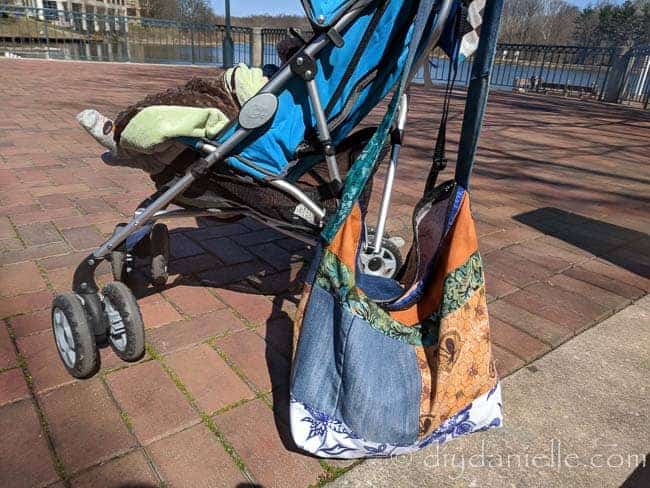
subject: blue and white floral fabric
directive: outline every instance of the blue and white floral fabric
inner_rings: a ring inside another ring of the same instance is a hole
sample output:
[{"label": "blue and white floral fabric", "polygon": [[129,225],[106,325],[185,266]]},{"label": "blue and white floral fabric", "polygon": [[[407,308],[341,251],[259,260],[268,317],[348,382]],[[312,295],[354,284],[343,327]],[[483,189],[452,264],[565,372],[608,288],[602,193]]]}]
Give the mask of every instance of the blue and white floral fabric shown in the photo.
[{"label": "blue and white floral fabric", "polygon": [[440,444],[461,436],[495,427],[500,427],[502,423],[501,385],[497,383],[494,388],[476,399],[465,408],[450,418],[428,436],[411,445],[394,445],[363,439],[342,422],[293,399],[290,404],[291,428],[293,439],[299,447],[320,457],[345,459],[375,457],[388,457],[412,453],[434,443]]}]

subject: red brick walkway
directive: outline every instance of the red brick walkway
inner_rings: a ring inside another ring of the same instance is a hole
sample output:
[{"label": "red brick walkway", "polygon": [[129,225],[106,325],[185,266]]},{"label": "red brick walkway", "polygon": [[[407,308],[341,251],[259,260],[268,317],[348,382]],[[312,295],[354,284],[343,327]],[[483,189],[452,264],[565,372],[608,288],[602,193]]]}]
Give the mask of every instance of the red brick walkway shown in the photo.
[{"label": "red brick walkway", "polygon": [[[73,120],[79,110],[92,106],[110,114],[145,94],[175,85],[206,69],[18,60],[0,60],[0,321],[0,486],[158,486],[232,486],[253,481],[265,486],[305,486],[334,477],[345,464],[322,462],[293,452],[287,433],[285,405],[289,366],[290,321],[297,299],[291,292],[307,252],[298,244],[247,220],[225,225],[193,220],[174,222],[172,280],[162,294],[135,283],[147,328],[148,354],[140,363],[127,366],[103,348],[101,374],[85,382],[73,382],[60,365],[49,328],[49,308],[53,291],[69,290],[72,272],[80,259],[126,218],[151,188],[146,176],[136,171],[106,167],[98,158],[100,150]],[[650,114],[630,109],[574,100],[516,95],[493,93],[473,183],[473,202],[485,262],[495,348],[500,372],[506,375],[647,293],[650,288],[649,138]],[[411,125],[389,225],[392,232],[407,236],[411,210],[422,187],[437,119],[438,95],[415,89]],[[451,151],[460,119],[454,118]],[[101,282],[109,281],[108,270],[102,267]]]}]

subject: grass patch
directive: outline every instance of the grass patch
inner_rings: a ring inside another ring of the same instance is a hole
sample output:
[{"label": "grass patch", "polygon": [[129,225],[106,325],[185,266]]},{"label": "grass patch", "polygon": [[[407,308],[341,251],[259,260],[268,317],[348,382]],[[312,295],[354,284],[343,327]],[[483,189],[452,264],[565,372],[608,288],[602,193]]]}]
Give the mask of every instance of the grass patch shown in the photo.
[{"label": "grass patch", "polygon": [[127,427],[129,431],[133,432],[133,425],[131,420],[127,412],[120,409],[120,417],[124,423]]},{"label": "grass patch", "polygon": [[349,471],[354,467],[361,463],[361,460],[354,462],[346,467],[337,467],[329,464],[324,460],[320,459],[319,462],[324,471],[324,473],[320,475],[318,481],[314,484],[309,487],[312,488],[320,488],[324,486],[338,478]]},{"label": "grass patch", "polygon": [[260,398],[261,397],[255,396],[256,397],[242,399],[230,404],[220,408],[214,411],[212,415],[219,415],[227,412],[233,409]]}]

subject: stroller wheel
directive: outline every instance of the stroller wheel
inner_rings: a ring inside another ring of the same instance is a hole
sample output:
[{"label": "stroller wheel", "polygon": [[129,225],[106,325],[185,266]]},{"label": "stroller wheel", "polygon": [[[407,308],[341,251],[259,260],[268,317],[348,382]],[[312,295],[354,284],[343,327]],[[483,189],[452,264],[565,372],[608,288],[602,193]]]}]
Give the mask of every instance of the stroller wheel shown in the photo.
[{"label": "stroller wheel", "polygon": [[161,287],[166,284],[168,277],[168,266],[170,250],[168,227],[164,224],[160,223],[153,226],[150,236],[151,254],[151,274],[153,286]]},{"label": "stroller wheel", "polygon": [[86,378],[92,376],[99,368],[99,359],[94,334],[83,306],[78,296],[72,293],[68,293],[56,296],[52,304],[52,326],[58,353],[67,371],[75,378]]},{"label": "stroller wheel", "polygon": [[103,298],[104,310],[109,321],[108,339],[110,346],[119,358],[128,362],[138,361],[144,354],[145,349],[144,338],[144,323],[135,297],[126,285],[120,282],[113,282],[106,285],[103,290]]},{"label": "stroller wheel", "polygon": [[128,265],[129,257],[127,252],[119,250],[113,250],[110,255],[111,268],[113,277],[115,281],[126,282],[128,278]]},{"label": "stroller wheel", "polygon": [[[397,238],[391,238],[389,234],[384,234],[380,250],[377,254],[369,246],[365,251],[360,254],[360,266],[363,273],[376,276],[393,279],[402,268],[403,260],[399,246],[396,243]],[[367,231],[367,246],[373,245],[375,238],[375,232],[372,228]]]}]

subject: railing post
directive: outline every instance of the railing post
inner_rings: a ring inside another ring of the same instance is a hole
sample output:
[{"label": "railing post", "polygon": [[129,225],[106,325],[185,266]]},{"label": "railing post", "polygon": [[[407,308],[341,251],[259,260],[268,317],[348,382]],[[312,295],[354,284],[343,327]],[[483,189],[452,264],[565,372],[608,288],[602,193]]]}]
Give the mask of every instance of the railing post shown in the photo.
[{"label": "railing post", "polygon": [[544,71],[546,59],[547,51],[545,48],[542,48],[542,59],[538,76],[538,79],[536,85],[536,89],[535,91],[539,92],[540,90],[541,83],[543,82],[542,76]]},{"label": "railing post", "polygon": [[191,23],[189,27],[190,29],[191,52],[191,60],[192,64],[195,64],[195,52],[194,31],[194,25]]},{"label": "railing post", "polygon": [[624,47],[625,48],[621,48],[616,58],[611,67],[604,87],[602,101],[609,102],[617,103],[621,94],[631,66],[630,62],[632,50]]},{"label": "railing post", "polygon": [[264,48],[263,39],[262,28],[258,27],[253,27],[251,33],[251,66],[256,67],[262,67],[264,63]]},{"label": "railing post", "polygon": [[44,7],[43,12],[44,31],[46,46],[46,58],[48,59],[50,58],[49,41],[48,22],[49,24],[48,13],[47,11]]},{"label": "railing post", "polygon": [[130,62],[129,36],[129,19],[128,15],[123,17],[124,35],[125,42],[126,58],[127,62]]},{"label": "railing post", "polygon": [[232,34],[230,8],[230,0],[226,0],[225,5],[225,33],[223,41],[223,54],[224,68],[230,68],[234,66],[234,43],[232,38]]},{"label": "railing post", "polygon": [[483,15],[483,22],[478,46],[474,58],[468,90],[460,138],[455,178],[456,182],[465,188],[469,188],[469,181],[476,154],[483,119],[488,97],[491,74],[496,51],[503,0],[491,0],[486,3]]}]

